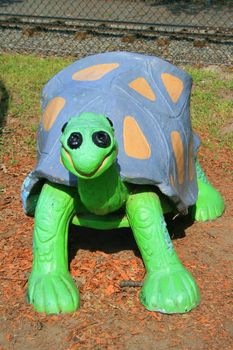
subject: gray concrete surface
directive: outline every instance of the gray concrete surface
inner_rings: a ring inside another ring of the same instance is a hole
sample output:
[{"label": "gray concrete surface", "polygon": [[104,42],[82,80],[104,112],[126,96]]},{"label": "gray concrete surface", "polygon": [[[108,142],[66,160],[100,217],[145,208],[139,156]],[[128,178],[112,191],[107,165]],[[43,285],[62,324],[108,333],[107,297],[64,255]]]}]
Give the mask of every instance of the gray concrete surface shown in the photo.
[{"label": "gray concrete surface", "polygon": [[233,4],[233,0],[212,0],[212,4],[208,6],[208,1],[204,0],[189,0],[191,1],[179,0],[89,0],[5,0],[0,0],[0,14],[24,15],[61,17],[93,19],[102,20],[135,22],[142,23],[159,23],[175,25],[191,25],[223,27],[233,28],[233,19],[232,14]]},{"label": "gray concrete surface", "polygon": [[96,33],[80,28],[73,31],[56,29],[52,30],[40,30],[33,32],[28,26],[0,27],[0,52],[21,52],[64,56],[71,55],[79,58],[87,55],[105,51],[124,50],[156,55],[166,59],[173,63],[196,63],[233,65],[233,42],[232,37],[223,40],[219,39],[210,41],[194,37],[190,39],[190,31],[183,35],[182,40],[171,36],[163,37],[161,30],[168,30],[170,25],[194,25],[204,26],[208,28],[215,27],[214,31],[222,35],[221,27],[228,28],[227,34],[231,33],[233,24],[232,12],[233,0],[213,0],[211,6],[207,6],[206,0],[195,0],[191,1],[173,0],[75,0],[0,0],[0,14],[9,14],[13,17],[17,15],[38,16],[46,16],[66,18],[77,18],[97,20],[126,21],[125,27],[129,28],[131,22],[138,22],[137,29],[144,29],[143,23],[151,23],[152,29],[154,23],[162,23],[166,27],[156,26],[156,34],[150,38],[140,37],[128,37],[121,33],[112,31],[107,27],[103,27],[102,33]]}]

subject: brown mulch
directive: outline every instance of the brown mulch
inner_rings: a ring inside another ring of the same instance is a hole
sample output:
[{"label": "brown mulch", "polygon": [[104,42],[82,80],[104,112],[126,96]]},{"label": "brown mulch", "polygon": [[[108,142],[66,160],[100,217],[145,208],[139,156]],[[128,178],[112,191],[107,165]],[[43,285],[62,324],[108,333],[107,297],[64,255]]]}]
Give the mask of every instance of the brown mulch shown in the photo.
[{"label": "brown mulch", "polygon": [[[24,143],[24,134],[27,130],[19,127],[19,120],[9,117],[5,131],[9,126],[15,130],[14,136],[10,137],[12,144],[12,150],[8,147],[0,167],[1,190],[0,203],[0,276],[1,280],[0,291],[0,350],[13,349],[21,350],[30,349],[68,350],[85,349],[130,349],[141,350],[168,349],[187,350],[216,349],[229,350],[233,348],[233,277],[232,264],[233,220],[232,216],[233,204],[233,180],[229,172],[233,169],[233,159],[231,150],[213,145],[213,149],[201,148],[200,159],[210,180],[221,192],[225,198],[226,210],[223,217],[213,222],[203,223],[191,223],[188,219],[169,221],[168,226],[176,250],[183,263],[194,276],[200,288],[202,299],[200,306],[191,312],[183,315],[167,315],[146,311],[139,302],[140,287],[119,287],[122,281],[142,282],[144,275],[143,264],[130,230],[117,230],[109,232],[102,232],[71,227],[69,247],[70,265],[71,273],[80,289],[81,299],[81,308],[73,314],[48,316],[34,312],[31,306],[26,304],[25,295],[32,262],[32,244],[33,218],[24,216],[20,199],[20,187],[25,176],[32,168],[35,162],[35,155]],[[203,132],[202,138],[206,140],[208,136]]]}]

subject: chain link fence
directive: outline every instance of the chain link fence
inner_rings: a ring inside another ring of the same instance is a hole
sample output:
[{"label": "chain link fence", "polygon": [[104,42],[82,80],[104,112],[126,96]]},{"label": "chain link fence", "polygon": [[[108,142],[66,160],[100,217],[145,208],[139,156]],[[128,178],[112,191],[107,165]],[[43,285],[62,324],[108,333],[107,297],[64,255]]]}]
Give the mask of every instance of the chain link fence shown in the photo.
[{"label": "chain link fence", "polygon": [[233,0],[227,0],[131,0],[49,0],[0,0],[0,46],[2,51],[24,52],[37,53],[45,55],[49,54],[80,57],[98,52],[120,50],[141,52],[160,56],[172,62],[214,64],[231,65],[233,60]]}]

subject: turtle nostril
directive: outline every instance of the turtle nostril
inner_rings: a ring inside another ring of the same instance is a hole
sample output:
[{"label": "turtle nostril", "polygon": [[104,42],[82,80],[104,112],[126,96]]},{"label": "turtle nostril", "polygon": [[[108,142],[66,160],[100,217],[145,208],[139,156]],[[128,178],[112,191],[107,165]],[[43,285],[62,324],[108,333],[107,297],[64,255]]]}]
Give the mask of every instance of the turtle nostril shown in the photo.
[{"label": "turtle nostril", "polygon": [[104,131],[100,131],[93,133],[92,138],[92,139],[95,145],[102,148],[106,148],[110,146],[111,142],[111,139],[108,133]]},{"label": "turtle nostril", "polygon": [[76,149],[80,147],[82,143],[83,139],[81,133],[77,132],[72,132],[67,141],[68,146],[72,149]]}]

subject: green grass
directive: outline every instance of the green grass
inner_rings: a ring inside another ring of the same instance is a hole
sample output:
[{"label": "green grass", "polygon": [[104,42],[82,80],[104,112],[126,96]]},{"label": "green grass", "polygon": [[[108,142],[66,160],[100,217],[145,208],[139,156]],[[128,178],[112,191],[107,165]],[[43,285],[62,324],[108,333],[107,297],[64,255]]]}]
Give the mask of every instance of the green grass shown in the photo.
[{"label": "green grass", "polygon": [[[29,129],[32,134],[36,130],[40,115],[40,99],[41,91],[44,85],[53,75],[72,62],[72,59],[56,58],[51,57],[45,58],[29,55],[13,55],[5,54],[0,57],[0,79],[9,96],[8,101],[8,118],[17,118],[22,126]],[[229,123],[233,123],[233,98],[229,96],[233,91],[233,74],[225,72],[209,70],[205,68],[184,67],[193,76],[194,86],[192,91],[191,106],[191,111],[193,127],[197,132],[205,130],[212,139],[218,140],[220,145],[227,145],[233,148],[233,138],[232,133],[227,133],[223,136],[221,131],[223,127]],[[30,147],[34,147],[35,143],[30,134],[25,136],[25,143]]]},{"label": "green grass", "polygon": [[229,72],[217,70],[216,72],[206,69],[197,69],[189,67],[186,70],[192,75],[194,84],[192,92],[191,103],[191,112],[193,127],[198,131],[206,131],[222,145],[226,144],[232,148],[233,148],[233,132],[223,134],[223,127],[229,125],[229,126],[233,124],[233,74]]},{"label": "green grass", "polygon": [[18,117],[23,119],[30,115],[39,114],[40,106],[40,94],[44,84],[55,74],[70,63],[71,61],[67,59],[57,58],[42,58],[34,56],[14,55],[2,55],[0,58],[0,76],[9,94],[9,113],[15,117]]}]

